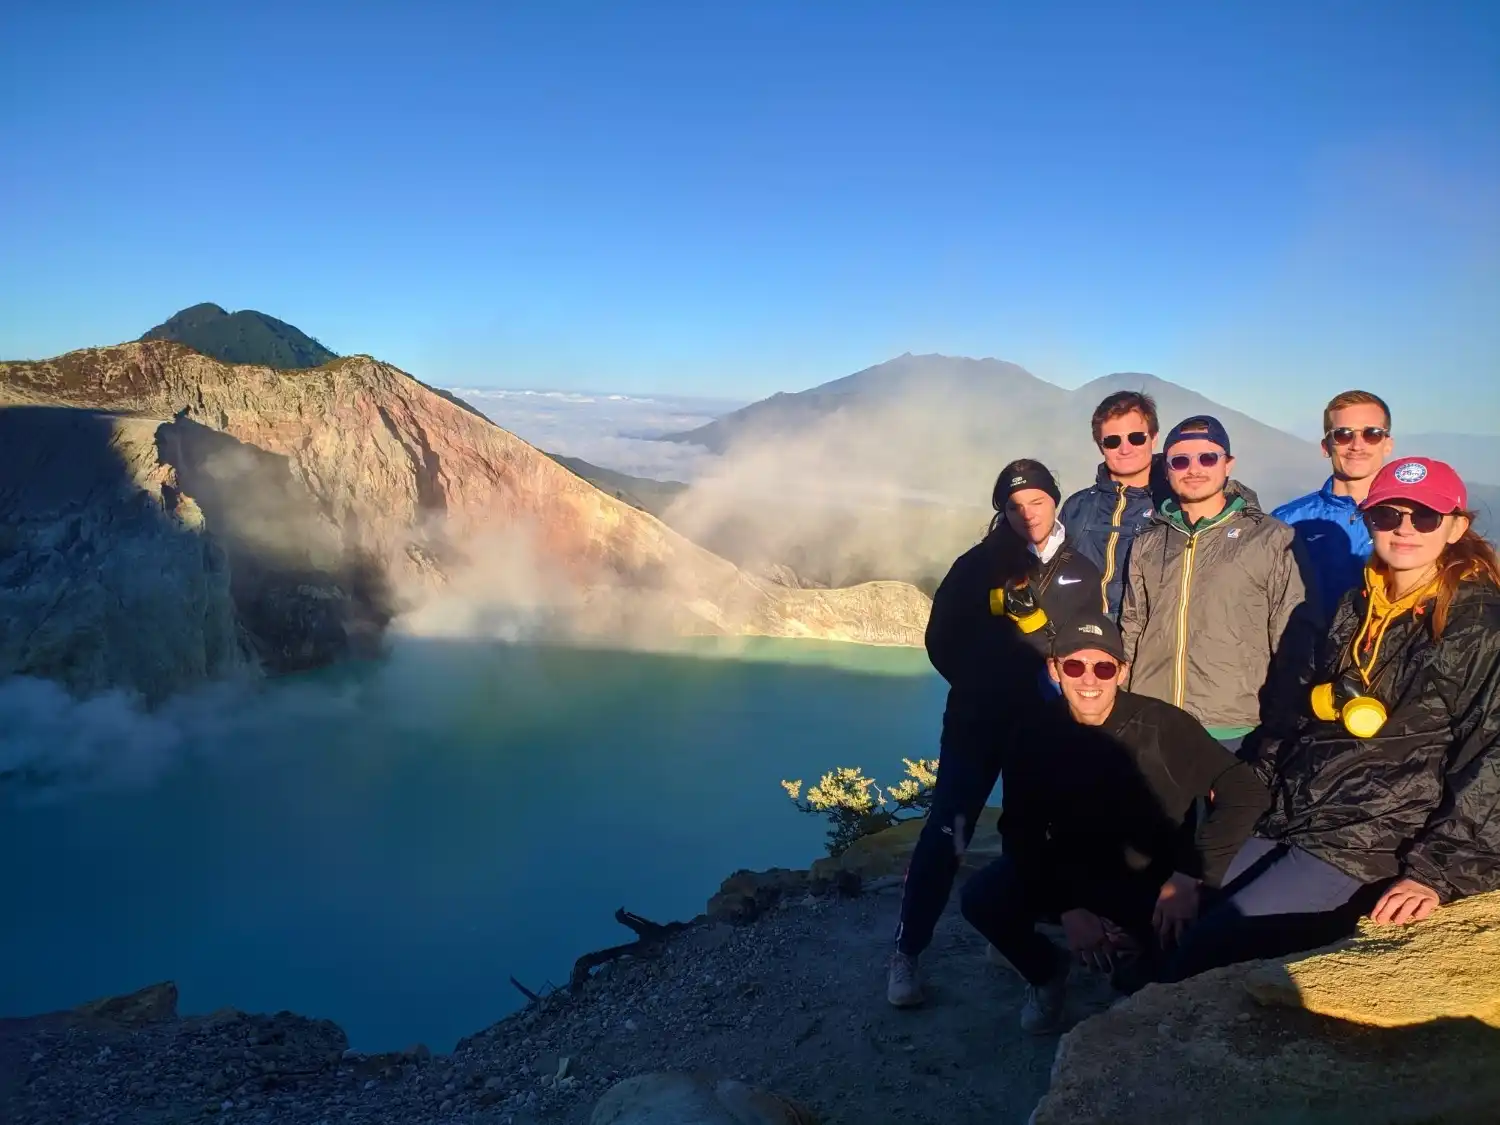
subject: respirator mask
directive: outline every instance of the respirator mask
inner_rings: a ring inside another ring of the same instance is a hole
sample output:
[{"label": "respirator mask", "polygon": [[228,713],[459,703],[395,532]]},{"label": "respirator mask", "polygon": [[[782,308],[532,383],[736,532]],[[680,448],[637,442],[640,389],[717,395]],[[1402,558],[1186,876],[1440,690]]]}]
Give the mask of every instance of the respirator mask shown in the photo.
[{"label": "respirator mask", "polygon": [[1017,582],[1008,582],[1003,586],[989,591],[990,610],[993,615],[1010,617],[1024,634],[1034,633],[1047,625],[1048,618],[1037,599],[1028,579],[1022,579]]},{"label": "respirator mask", "polygon": [[1337,681],[1315,685],[1311,690],[1310,699],[1312,712],[1318,719],[1329,722],[1341,722],[1346,731],[1358,738],[1371,738],[1380,731],[1388,717],[1385,705],[1378,699],[1368,693],[1368,689],[1358,674],[1351,670],[1346,672]]}]

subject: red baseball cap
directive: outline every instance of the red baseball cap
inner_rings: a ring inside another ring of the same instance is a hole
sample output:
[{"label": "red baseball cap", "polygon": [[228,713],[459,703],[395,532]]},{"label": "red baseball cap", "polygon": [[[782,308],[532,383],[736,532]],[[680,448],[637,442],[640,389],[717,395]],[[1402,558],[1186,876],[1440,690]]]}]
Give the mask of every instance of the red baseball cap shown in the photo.
[{"label": "red baseball cap", "polygon": [[1362,511],[1386,501],[1403,500],[1423,505],[1445,515],[1468,507],[1465,485],[1454,469],[1445,462],[1422,457],[1408,457],[1385,464],[1373,480],[1368,496],[1360,506]]}]

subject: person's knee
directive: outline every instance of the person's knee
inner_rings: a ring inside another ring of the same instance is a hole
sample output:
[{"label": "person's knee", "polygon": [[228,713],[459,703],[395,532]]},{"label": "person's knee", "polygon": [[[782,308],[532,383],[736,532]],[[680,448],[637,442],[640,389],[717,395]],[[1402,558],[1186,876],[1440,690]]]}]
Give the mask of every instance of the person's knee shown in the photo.
[{"label": "person's knee", "polygon": [[983,928],[983,923],[1012,907],[1015,903],[1017,883],[1013,865],[1002,859],[981,870],[968,880],[959,896],[960,909],[964,918],[977,928]]}]

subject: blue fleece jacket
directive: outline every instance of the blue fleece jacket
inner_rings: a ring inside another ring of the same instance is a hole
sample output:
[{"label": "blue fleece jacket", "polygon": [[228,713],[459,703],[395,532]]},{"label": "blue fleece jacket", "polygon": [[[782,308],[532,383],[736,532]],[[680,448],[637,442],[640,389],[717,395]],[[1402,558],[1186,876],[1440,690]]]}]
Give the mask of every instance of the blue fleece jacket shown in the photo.
[{"label": "blue fleece jacket", "polygon": [[1273,516],[1292,526],[1306,553],[1314,572],[1309,578],[1317,584],[1323,607],[1335,607],[1344,593],[1362,582],[1364,567],[1373,545],[1369,533],[1354,499],[1333,492],[1334,478],[1330,476],[1321,489],[1287,502],[1273,511]]}]

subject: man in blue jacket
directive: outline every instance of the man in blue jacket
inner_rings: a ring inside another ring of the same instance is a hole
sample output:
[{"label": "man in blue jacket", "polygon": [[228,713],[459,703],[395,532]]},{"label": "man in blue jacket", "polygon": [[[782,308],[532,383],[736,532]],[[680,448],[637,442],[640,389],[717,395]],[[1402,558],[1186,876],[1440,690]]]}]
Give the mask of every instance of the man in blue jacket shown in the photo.
[{"label": "man in blue jacket", "polygon": [[1335,396],[1324,410],[1322,447],[1332,466],[1332,474],[1320,489],[1275,508],[1272,516],[1292,526],[1310,562],[1324,612],[1331,616],[1342,595],[1362,582],[1363,569],[1373,543],[1359,509],[1376,474],[1393,452],[1389,406],[1371,391],[1351,390]]},{"label": "man in blue jacket", "polygon": [[1101,573],[1100,608],[1113,619],[1118,619],[1122,598],[1126,557],[1136,533],[1150,524],[1157,504],[1168,495],[1160,459],[1154,452],[1159,429],[1157,410],[1152,397],[1142,392],[1121,391],[1104,398],[1092,415],[1092,436],[1103,457],[1095,484],[1069,496],[1058,515],[1078,553],[1093,562]]}]

